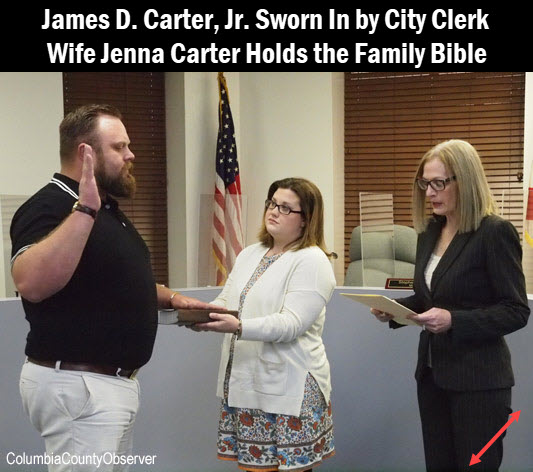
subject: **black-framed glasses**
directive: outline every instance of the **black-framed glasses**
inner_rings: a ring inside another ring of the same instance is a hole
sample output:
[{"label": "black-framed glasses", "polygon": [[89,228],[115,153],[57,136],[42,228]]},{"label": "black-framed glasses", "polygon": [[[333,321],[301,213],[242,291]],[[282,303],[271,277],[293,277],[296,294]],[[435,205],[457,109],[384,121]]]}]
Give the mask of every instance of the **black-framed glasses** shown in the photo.
[{"label": "black-framed glasses", "polygon": [[291,213],[297,213],[302,215],[303,211],[296,211],[285,205],[276,203],[271,200],[267,199],[265,202],[265,208],[270,210],[274,210],[276,207],[278,208],[280,213],[285,215],[289,215]]},{"label": "black-framed glasses", "polygon": [[416,179],[417,184],[420,189],[426,191],[428,187],[428,185],[432,187],[435,191],[441,191],[446,188],[446,184],[452,181],[456,181],[456,176],[452,176],[445,179],[434,179],[429,181],[424,179],[419,179],[421,178]]}]

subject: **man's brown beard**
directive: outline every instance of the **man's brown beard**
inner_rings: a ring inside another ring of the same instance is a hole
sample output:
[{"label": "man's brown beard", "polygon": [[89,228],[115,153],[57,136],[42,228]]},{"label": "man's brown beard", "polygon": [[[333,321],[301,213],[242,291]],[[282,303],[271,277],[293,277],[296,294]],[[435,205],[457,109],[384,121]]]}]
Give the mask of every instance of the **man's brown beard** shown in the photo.
[{"label": "man's brown beard", "polygon": [[112,177],[106,174],[103,166],[99,166],[95,171],[95,178],[99,189],[113,196],[118,197],[133,198],[136,191],[136,181],[133,175],[130,173],[133,169],[133,165],[132,162],[125,164],[120,173],[117,177]]}]

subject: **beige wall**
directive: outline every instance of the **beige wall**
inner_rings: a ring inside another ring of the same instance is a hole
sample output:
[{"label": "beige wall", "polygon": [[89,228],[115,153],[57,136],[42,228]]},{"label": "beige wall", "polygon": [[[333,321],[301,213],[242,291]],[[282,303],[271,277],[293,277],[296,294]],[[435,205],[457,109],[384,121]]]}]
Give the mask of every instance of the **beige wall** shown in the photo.
[{"label": "beige wall", "polygon": [[[201,217],[201,206],[202,196],[213,194],[215,171],[214,162],[218,125],[218,85],[216,72],[190,73],[166,73],[167,141],[168,190],[169,227],[169,282],[172,287],[193,287],[197,285],[199,252],[210,248],[200,248],[200,233],[205,230],[207,219]],[[233,115],[238,129],[239,89],[239,73],[225,73],[226,78],[230,84],[230,90]],[[237,145],[239,149],[239,134],[237,130]]]},{"label": "beige wall", "polygon": [[0,159],[0,194],[31,194],[43,184],[43,177],[57,169],[59,161],[58,125],[63,115],[62,73],[15,73],[1,72],[0,77],[0,134],[1,138]]},{"label": "beige wall", "polygon": [[[59,156],[58,127],[63,111],[62,73],[17,73],[1,72],[0,80],[0,195],[30,195],[45,184],[54,171],[58,170]],[[4,255],[4,238],[9,239],[9,234],[4,234],[0,225],[0,297],[5,296],[6,275],[4,271],[4,258],[9,264],[9,254]]]},{"label": "beige wall", "polygon": [[[342,75],[327,73],[225,73],[236,130],[237,147],[243,195],[247,211],[245,217],[246,245],[255,242],[262,215],[264,199],[269,186],[274,180],[289,176],[301,176],[314,181],[323,192],[325,203],[325,232],[328,247],[342,255],[343,212],[335,202],[343,188],[338,183],[343,161],[342,102],[338,98],[343,86]],[[198,284],[198,267],[203,251],[210,251],[208,240],[203,239],[206,231],[210,230],[210,218],[202,218],[201,196],[213,194],[215,172],[214,163],[218,122],[218,94],[216,72],[167,74],[167,108],[171,106],[171,114],[183,117],[179,123],[184,123],[183,142],[170,143],[176,133],[171,125],[166,128],[169,160],[169,181],[177,185],[169,191],[169,229],[170,285],[174,287],[186,286],[193,287]],[[180,211],[172,207],[181,199],[173,194],[182,193],[184,188],[186,214],[179,218],[172,215]],[[168,93],[175,95],[175,89],[180,89],[181,99],[169,98]],[[342,282],[342,259],[335,262],[340,269],[338,277]],[[335,219],[341,222],[337,229]],[[174,147],[181,149],[176,154]],[[174,158],[182,163],[176,164]]]},{"label": "beige wall", "polygon": [[336,83],[332,73],[241,73],[241,103],[240,116],[243,193],[248,194],[247,242],[253,242],[261,223],[263,204],[269,186],[274,180],[291,176],[303,177],[315,182],[323,194],[325,209],[325,237],[328,248],[342,255],[342,248],[336,246],[334,221],[335,215],[335,164],[339,149],[338,136],[334,131],[334,124],[339,111],[333,107],[334,90]]},{"label": "beige wall", "polygon": [[[198,286],[198,274],[200,255],[210,251],[210,238],[200,238],[210,232],[212,213],[201,213],[206,208],[201,206],[202,200],[213,194],[215,182],[215,161],[218,127],[218,110],[219,100],[217,72],[196,73],[190,72],[185,74],[185,115],[186,131],[185,136],[186,156],[186,171],[182,179],[182,185],[186,186],[187,198],[186,205],[187,217],[186,221],[187,241],[187,286],[191,287]],[[230,95],[231,105],[236,128],[237,150],[240,149],[239,114],[239,73],[225,73]]]}]

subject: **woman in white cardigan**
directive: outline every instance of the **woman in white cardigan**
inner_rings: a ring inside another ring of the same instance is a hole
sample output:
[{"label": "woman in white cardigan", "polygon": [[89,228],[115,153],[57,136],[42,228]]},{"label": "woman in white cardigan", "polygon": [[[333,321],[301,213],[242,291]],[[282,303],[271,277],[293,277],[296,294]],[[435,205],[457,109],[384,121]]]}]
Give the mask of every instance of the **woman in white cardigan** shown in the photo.
[{"label": "woman in white cardigan", "polygon": [[239,311],[239,319],[231,315],[211,313],[212,322],[196,325],[195,329],[227,333],[224,338],[219,371],[217,395],[223,398],[219,425],[218,454],[219,459],[238,461],[239,468],[249,471],[309,471],[324,459],[334,454],[333,431],[330,397],[331,387],[329,366],[321,336],[325,319],[325,307],[334,289],[335,279],[324,243],[323,228],[323,204],[320,192],[313,183],[301,178],[287,178],[273,183],[268,191],[262,227],[259,235],[260,243],[249,246],[240,253],[222,292],[213,304]]}]

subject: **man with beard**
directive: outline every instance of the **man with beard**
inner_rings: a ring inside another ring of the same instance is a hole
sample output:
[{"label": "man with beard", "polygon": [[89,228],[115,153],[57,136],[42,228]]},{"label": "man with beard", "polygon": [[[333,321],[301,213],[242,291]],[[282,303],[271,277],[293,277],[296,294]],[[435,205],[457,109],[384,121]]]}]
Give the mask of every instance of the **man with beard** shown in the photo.
[{"label": "man with beard", "polygon": [[[132,431],[139,403],[139,386],[135,374],[151,357],[157,326],[157,308],[207,308],[211,306],[156,284],[153,277],[148,247],[112,197],[132,197],[135,191],[135,179],[130,173],[135,155],[129,149],[130,141],[119,111],[107,105],[89,105],[77,109],[66,116],[60,126],[61,172],[18,209],[11,224],[13,280],[20,294],[30,328],[25,351],[27,358],[21,373],[20,388],[24,409],[45,441],[47,454],[61,457],[61,463],[50,465],[49,471],[78,470],[126,470],[126,467],[104,466],[98,460],[131,454]],[[82,455],[94,457],[93,464],[73,467]]]}]

